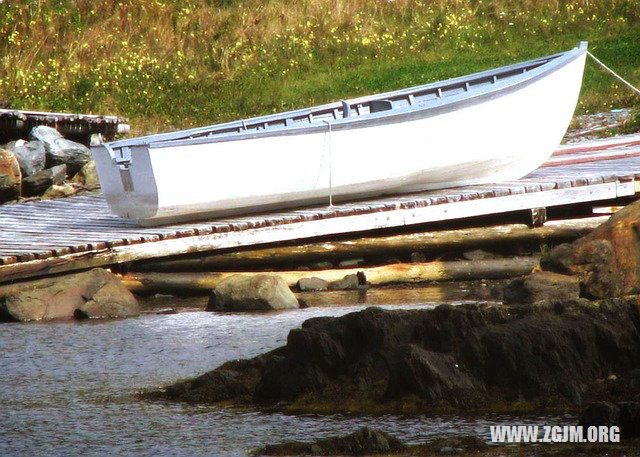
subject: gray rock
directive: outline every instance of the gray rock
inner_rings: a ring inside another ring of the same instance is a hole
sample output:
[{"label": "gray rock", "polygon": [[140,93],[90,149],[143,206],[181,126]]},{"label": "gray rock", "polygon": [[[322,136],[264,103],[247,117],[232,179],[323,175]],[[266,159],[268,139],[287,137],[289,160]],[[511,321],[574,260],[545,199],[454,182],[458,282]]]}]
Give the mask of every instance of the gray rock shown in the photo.
[{"label": "gray rock", "polygon": [[103,139],[102,134],[98,133],[94,134],[91,134],[90,139],[90,146],[96,146],[101,144],[104,142]]},{"label": "gray rock", "polygon": [[16,157],[10,152],[0,148],[0,202],[5,202],[15,199],[21,195],[21,174],[19,164]]},{"label": "gray rock", "polygon": [[80,170],[84,164],[88,162],[91,158],[90,150],[84,145],[63,138],[57,130],[53,128],[45,126],[38,126],[33,128],[30,134],[30,139],[41,141],[44,145],[46,152],[47,167],[62,164],[66,164],[70,174],[74,174]]},{"label": "gray rock", "polygon": [[343,260],[338,263],[338,267],[342,268],[346,268],[359,266],[365,263],[365,260],[361,258],[356,258],[358,259],[349,259]]},{"label": "gray rock", "polygon": [[59,184],[54,184],[43,193],[42,198],[44,200],[48,199],[61,198],[68,197],[76,194],[81,188],[76,184],[67,183]]},{"label": "gray rock", "polygon": [[426,262],[426,256],[423,252],[417,251],[411,253],[410,258],[411,262],[416,263],[421,263]]},{"label": "gray rock", "polygon": [[45,169],[46,155],[44,144],[38,140],[26,142],[23,140],[19,140],[13,143],[13,153],[16,157],[18,161],[23,177],[30,176]]},{"label": "gray rock", "polygon": [[298,281],[297,286],[300,291],[323,291],[328,289],[329,283],[321,278],[313,277],[308,278],[302,278]]},{"label": "gray rock", "polygon": [[506,303],[511,303],[530,304],[547,300],[570,300],[579,298],[580,292],[580,285],[578,277],[549,272],[540,271],[536,271],[524,277],[517,278],[507,283],[504,289],[503,298]]},{"label": "gray rock", "polygon": [[493,259],[498,258],[498,256],[494,254],[480,249],[475,250],[467,251],[462,254],[462,257],[467,260],[473,261]]},{"label": "gray rock", "polygon": [[284,280],[277,275],[259,274],[251,276],[234,275],[224,280],[215,288],[210,297],[206,310],[211,311],[240,311],[293,309],[299,307],[298,301]]},{"label": "gray rock", "polygon": [[139,315],[139,308],[136,299],[117,277],[110,277],[105,279],[104,283],[92,296],[88,297],[87,301],[75,310],[74,317],[79,318],[104,318],[127,317]]},{"label": "gray rock", "polygon": [[28,197],[41,195],[53,185],[59,185],[63,183],[67,174],[67,166],[63,164],[39,172],[24,179],[22,183],[22,187],[23,195]]},{"label": "gray rock", "polygon": [[71,180],[74,183],[76,183],[88,188],[98,188],[100,185],[100,183],[95,164],[95,163],[92,159],[85,164]]},{"label": "gray rock", "polygon": [[321,261],[312,265],[312,268],[321,270],[322,269],[330,269],[334,267],[333,263],[329,261]]},{"label": "gray rock", "polygon": [[358,289],[361,284],[359,278],[357,274],[350,274],[339,280],[330,282],[328,286],[329,290],[345,290]]},{"label": "gray rock", "polygon": [[160,315],[170,315],[177,314],[178,312],[176,309],[172,308],[164,308],[155,311],[155,314]]},{"label": "gray rock", "polygon": [[114,274],[102,269],[95,269],[90,271],[62,277],[51,284],[28,283],[16,293],[0,298],[0,321],[26,321],[79,318],[108,318],[137,316],[141,311],[135,298],[131,293]]}]

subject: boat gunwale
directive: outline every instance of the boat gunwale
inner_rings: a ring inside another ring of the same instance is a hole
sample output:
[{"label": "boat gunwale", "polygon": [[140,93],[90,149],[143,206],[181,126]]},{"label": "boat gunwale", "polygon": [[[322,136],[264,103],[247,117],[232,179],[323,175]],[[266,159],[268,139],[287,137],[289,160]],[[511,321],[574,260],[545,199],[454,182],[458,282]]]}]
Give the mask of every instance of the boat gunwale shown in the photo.
[{"label": "boat gunwale", "polygon": [[[368,103],[389,98],[404,97],[417,93],[434,91],[451,86],[458,86],[471,81],[478,81],[502,74],[514,72],[531,66],[535,67],[520,74],[496,81],[489,86],[483,86],[481,90],[466,90],[461,93],[429,100],[426,104],[416,103],[377,112],[328,120],[321,120],[301,126],[275,126],[260,130],[246,131],[238,131],[248,124],[265,123],[312,115],[316,112],[330,111],[343,107],[342,101],[237,121],[164,134],[159,134],[108,143],[102,145],[112,150],[127,147],[145,146],[152,149],[244,140],[277,136],[283,136],[327,132],[329,123],[332,130],[355,129],[402,122],[416,118],[429,117],[459,108],[461,105],[468,106],[506,95],[527,85],[567,65],[584,54],[587,48],[587,42],[581,42],[579,46],[564,52],[471,74],[417,86],[350,99],[346,102],[349,106]],[[204,135],[214,130],[232,130],[237,130],[218,133],[217,135],[192,137],[194,135]]]}]

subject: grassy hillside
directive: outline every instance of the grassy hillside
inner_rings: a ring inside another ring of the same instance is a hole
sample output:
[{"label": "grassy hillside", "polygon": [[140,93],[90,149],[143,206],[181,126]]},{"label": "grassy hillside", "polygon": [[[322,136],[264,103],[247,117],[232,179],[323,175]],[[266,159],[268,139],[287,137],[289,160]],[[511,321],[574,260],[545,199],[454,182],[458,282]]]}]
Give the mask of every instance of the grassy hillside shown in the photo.
[{"label": "grassy hillside", "polygon": [[[636,85],[640,85],[640,0],[491,0],[303,0],[296,2],[273,0],[13,0],[0,3],[0,96],[17,108],[117,114],[129,117],[137,131],[159,131],[272,112],[447,78],[568,49],[582,40],[590,40],[590,50]],[[640,104],[631,92],[589,63],[579,109],[583,112]]]}]

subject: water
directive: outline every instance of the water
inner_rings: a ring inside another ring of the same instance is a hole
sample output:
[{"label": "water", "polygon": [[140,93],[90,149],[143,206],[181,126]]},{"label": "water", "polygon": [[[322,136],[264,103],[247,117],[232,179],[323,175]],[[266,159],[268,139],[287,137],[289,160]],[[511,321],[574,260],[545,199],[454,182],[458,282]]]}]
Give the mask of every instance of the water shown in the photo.
[{"label": "water", "polygon": [[97,322],[68,322],[33,324],[1,324],[0,329],[0,455],[97,456],[107,455],[178,456],[245,455],[249,451],[265,444],[294,439],[303,440],[350,432],[362,425],[370,425],[391,433],[408,442],[420,442],[437,433],[477,433],[487,436],[489,423],[545,423],[572,424],[575,418],[548,418],[495,416],[461,417],[456,416],[414,417],[391,416],[363,417],[292,415],[158,402],[142,402],[133,396],[142,389],[162,385],[200,374],[230,359],[250,357],[284,344],[288,330],[299,325],[307,318],[323,315],[338,316],[364,307],[353,306],[314,308],[271,314],[221,314],[194,312],[171,315],[147,315],[133,319]]}]

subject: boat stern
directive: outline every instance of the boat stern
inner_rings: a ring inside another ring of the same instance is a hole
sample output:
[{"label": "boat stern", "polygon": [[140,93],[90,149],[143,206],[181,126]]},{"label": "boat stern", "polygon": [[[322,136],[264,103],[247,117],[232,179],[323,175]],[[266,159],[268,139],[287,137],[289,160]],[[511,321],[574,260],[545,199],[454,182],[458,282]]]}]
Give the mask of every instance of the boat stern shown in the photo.
[{"label": "boat stern", "polygon": [[108,142],[100,145],[93,146],[91,150],[98,174],[103,194],[113,213],[121,217],[129,219],[146,219],[154,217],[158,211],[158,194],[147,146],[140,146],[111,148]]}]

